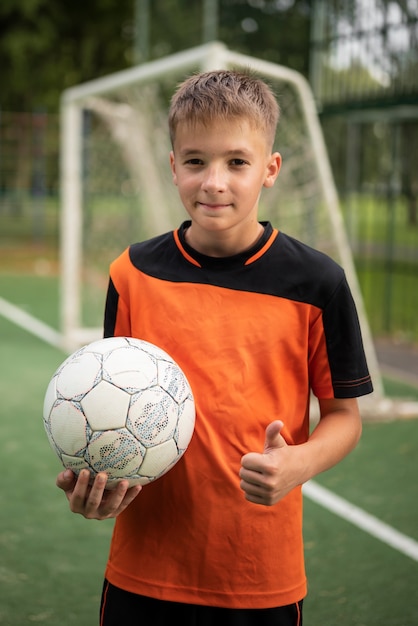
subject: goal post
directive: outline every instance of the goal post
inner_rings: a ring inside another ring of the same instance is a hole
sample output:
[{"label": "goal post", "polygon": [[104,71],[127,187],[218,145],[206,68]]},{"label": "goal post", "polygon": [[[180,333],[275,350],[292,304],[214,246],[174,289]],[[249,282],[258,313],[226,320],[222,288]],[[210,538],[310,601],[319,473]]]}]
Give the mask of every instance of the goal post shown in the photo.
[{"label": "goal post", "polygon": [[61,271],[61,331],[68,351],[100,337],[109,263],[130,244],[176,227],[186,217],[172,183],[168,157],[170,146],[167,123],[169,100],[177,84],[193,72],[225,68],[248,68],[267,80],[277,96],[281,111],[275,147],[284,157],[281,173],[273,188],[264,190],[260,202],[260,218],[270,220],[276,227],[328,254],[344,267],[358,310],[368,362],[375,388],[374,399],[384,397],[380,371],[346,232],[335,185],[313,95],[308,82],[300,73],[279,65],[231,51],[221,43],[213,42],[64,90],[61,100],[61,232],[60,247]]}]

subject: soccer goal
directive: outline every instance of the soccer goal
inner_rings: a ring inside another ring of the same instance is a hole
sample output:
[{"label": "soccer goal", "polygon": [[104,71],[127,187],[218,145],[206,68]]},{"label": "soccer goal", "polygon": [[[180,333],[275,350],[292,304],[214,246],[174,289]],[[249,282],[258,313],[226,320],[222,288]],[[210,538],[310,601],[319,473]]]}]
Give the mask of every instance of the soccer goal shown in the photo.
[{"label": "soccer goal", "polygon": [[283,156],[282,170],[274,188],[264,190],[260,204],[260,219],[267,219],[283,231],[327,253],[344,267],[358,308],[368,360],[377,396],[382,397],[383,391],[379,369],[339,205],[338,199],[311,89],[302,75],[285,67],[230,51],[222,43],[214,42],[116,73],[66,90],[62,95],[61,146],[62,192],[61,253],[62,282],[61,299],[61,328],[67,348],[71,350],[100,336],[109,263],[130,244],[178,226],[186,217],[171,180],[168,155],[171,148],[167,129],[167,112],[170,98],[177,84],[193,72],[225,68],[250,68],[269,82],[277,96],[282,111],[275,147]]}]

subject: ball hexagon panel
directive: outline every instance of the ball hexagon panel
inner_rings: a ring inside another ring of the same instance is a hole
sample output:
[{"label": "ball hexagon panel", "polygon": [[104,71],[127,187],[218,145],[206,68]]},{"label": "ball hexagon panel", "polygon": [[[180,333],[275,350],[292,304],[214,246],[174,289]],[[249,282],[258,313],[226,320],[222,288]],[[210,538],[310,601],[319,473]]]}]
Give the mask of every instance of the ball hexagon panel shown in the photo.
[{"label": "ball hexagon panel", "polygon": [[138,349],[133,349],[130,345],[123,348],[119,348],[104,356],[103,363],[103,378],[125,389],[134,391],[145,389],[157,383],[157,371],[156,362],[154,358],[142,350]]},{"label": "ball hexagon panel", "polygon": [[168,470],[170,466],[172,466],[179,457],[179,452],[173,439],[170,439],[160,444],[152,446],[146,450],[145,457],[139,469],[139,475],[147,477],[157,477]]},{"label": "ball hexagon panel", "polygon": [[159,360],[157,364],[158,372],[158,385],[165,389],[174,400],[179,403],[183,402],[190,393],[190,388],[182,372],[176,364],[165,360]]},{"label": "ball hexagon panel", "polygon": [[123,478],[136,473],[142,463],[145,453],[145,448],[127,431],[122,429],[117,431],[107,431],[93,434],[86,451],[86,458],[90,465],[96,472],[107,471],[110,466],[112,469],[112,478]]},{"label": "ball hexagon panel", "polygon": [[67,359],[67,361],[57,374],[56,383],[56,389],[59,396],[66,399],[73,399],[80,398],[93,388],[96,383],[101,377],[101,361],[99,357],[89,352],[79,351],[80,355],[72,359]]},{"label": "ball hexagon panel", "polygon": [[126,423],[128,429],[147,446],[158,444],[165,441],[173,436],[178,422],[178,417],[179,407],[167,393],[160,387],[153,387],[133,396]]}]

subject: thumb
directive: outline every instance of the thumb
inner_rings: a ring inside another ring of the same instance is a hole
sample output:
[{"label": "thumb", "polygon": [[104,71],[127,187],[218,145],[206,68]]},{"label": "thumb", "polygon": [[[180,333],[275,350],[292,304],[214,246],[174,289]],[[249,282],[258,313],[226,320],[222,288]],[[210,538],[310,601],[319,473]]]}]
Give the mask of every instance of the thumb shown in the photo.
[{"label": "thumb", "polygon": [[264,454],[268,453],[274,449],[282,448],[288,445],[281,434],[281,432],[284,427],[283,422],[279,420],[275,420],[268,425],[265,432]]}]

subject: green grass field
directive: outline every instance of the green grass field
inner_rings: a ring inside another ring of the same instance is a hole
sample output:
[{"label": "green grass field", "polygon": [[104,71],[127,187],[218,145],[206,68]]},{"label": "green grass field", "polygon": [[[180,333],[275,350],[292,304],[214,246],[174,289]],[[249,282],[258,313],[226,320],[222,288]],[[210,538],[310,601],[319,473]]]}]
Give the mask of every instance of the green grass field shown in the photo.
[{"label": "green grass field", "polygon": [[[94,626],[97,622],[102,579],[113,522],[88,521],[70,512],[64,495],[55,487],[55,477],[61,467],[49,447],[42,423],[42,406],[44,393],[50,377],[65,355],[0,316],[1,358],[1,444],[0,465],[3,477],[0,494],[0,623],[9,626],[37,623],[54,626]],[[418,608],[415,599],[418,576],[418,562],[384,543],[305,497],[305,539],[309,592],[305,605],[305,625],[310,626],[415,626],[418,622]],[[418,490],[417,486],[418,440],[418,419],[365,423],[363,437],[357,449],[337,467],[318,478],[317,482],[418,542]],[[55,327],[58,318],[56,283],[48,278],[30,286],[10,276],[0,276],[0,294]],[[390,390],[396,394],[396,384]]]},{"label": "green grass field", "polygon": [[35,623],[85,626],[96,623],[97,604],[100,596],[101,575],[106,556],[111,523],[87,523],[69,512],[65,499],[53,483],[60,466],[49,447],[42,425],[42,407],[45,385],[64,355],[0,317],[2,398],[1,409],[1,449],[0,464],[4,477],[0,494],[0,623],[9,626]]}]

